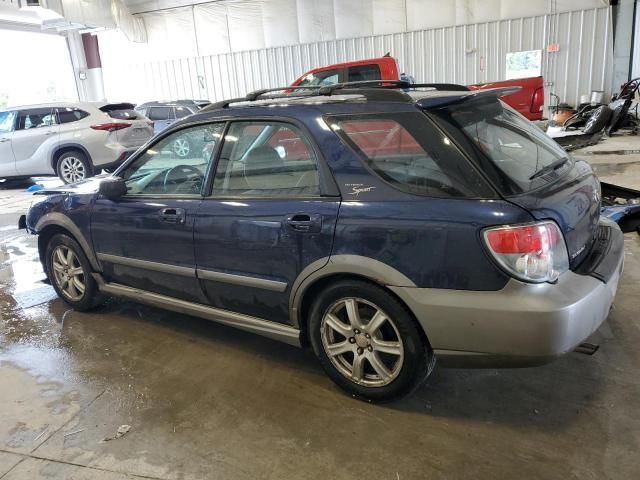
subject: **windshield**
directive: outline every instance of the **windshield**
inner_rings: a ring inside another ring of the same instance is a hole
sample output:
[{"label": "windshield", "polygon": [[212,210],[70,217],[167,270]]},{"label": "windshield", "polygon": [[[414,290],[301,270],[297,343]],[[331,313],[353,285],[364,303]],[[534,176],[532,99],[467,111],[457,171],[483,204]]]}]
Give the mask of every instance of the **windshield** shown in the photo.
[{"label": "windshield", "polygon": [[319,86],[330,85],[338,83],[339,77],[339,70],[328,70],[325,71],[310,73],[304,77],[304,79],[296,86]]},{"label": "windshield", "polygon": [[[505,194],[518,194],[533,190],[556,180],[572,166],[572,162],[560,162],[568,156],[561,147],[534,124],[503,103],[493,98],[483,98],[452,105],[429,111],[454,128],[463,132],[466,138],[490,161],[490,165],[485,164],[483,169],[492,177],[494,173],[502,177],[498,183],[507,188]],[[534,174],[555,162],[556,169],[550,168],[543,174]]]}]

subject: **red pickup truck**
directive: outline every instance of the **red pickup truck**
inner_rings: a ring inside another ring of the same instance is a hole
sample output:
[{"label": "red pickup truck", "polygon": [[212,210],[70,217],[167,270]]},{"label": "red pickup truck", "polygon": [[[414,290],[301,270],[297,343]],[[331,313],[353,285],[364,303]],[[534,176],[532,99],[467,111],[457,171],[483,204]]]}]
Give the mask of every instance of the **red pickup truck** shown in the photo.
[{"label": "red pickup truck", "polygon": [[[389,56],[385,57],[335,64],[310,70],[293,82],[291,86],[303,86],[326,85],[345,82],[373,80],[399,80],[401,75],[399,72],[395,58]],[[544,99],[543,76],[472,85],[467,88],[474,90],[514,86],[522,87],[519,91],[503,96],[502,100],[530,120],[542,120]]]}]

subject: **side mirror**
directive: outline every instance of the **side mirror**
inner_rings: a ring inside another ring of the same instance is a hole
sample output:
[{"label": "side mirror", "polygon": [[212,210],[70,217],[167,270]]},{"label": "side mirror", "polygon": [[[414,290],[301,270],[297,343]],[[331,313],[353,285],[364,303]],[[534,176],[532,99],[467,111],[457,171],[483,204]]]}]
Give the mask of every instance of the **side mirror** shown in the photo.
[{"label": "side mirror", "polygon": [[127,188],[124,179],[117,177],[108,177],[100,182],[99,187],[99,193],[105,197],[112,200],[119,198],[127,193]]}]

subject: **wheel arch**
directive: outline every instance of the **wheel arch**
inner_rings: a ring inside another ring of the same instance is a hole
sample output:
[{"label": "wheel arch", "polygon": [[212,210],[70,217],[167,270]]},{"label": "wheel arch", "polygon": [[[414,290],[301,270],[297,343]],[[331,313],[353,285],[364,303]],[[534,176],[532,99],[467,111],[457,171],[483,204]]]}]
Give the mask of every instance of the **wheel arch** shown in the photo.
[{"label": "wheel arch", "polygon": [[72,151],[79,151],[83,153],[86,157],[92,168],[94,167],[93,163],[92,158],[87,149],[83,146],[77,143],[61,143],[52,151],[50,160],[50,164],[53,170],[57,172],[57,163],[60,156],[65,153]]},{"label": "wheel arch", "polygon": [[406,302],[387,286],[416,287],[415,283],[403,274],[392,267],[372,258],[355,255],[338,255],[316,261],[307,267],[293,284],[290,302],[290,315],[293,325],[300,330],[302,345],[309,346],[309,340],[307,324],[309,310],[317,293],[332,283],[342,280],[354,280],[366,282],[380,287],[393,297],[404,307],[414,320],[426,342],[430,345],[427,335],[414,313]]},{"label": "wheel arch", "polygon": [[40,259],[46,271],[46,266],[45,255],[48,242],[55,234],[61,233],[69,236],[75,240],[79,244],[89,261],[92,268],[95,272],[100,272],[101,268],[96,256],[94,254],[90,244],[80,230],[69,218],[62,214],[57,212],[53,212],[46,215],[39,220],[35,227],[35,230],[38,236],[38,250]]}]

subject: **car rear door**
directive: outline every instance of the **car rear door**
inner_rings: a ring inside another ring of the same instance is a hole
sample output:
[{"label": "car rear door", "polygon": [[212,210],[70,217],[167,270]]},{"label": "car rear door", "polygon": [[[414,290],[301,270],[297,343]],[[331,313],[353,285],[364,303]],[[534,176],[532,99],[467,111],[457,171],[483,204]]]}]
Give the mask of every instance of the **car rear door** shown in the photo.
[{"label": "car rear door", "polygon": [[171,147],[177,136],[190,134],[219,139],[223,128],[223,123],[212,123],[193,126],[178,130],[154,143],[134,158],[118,175],[125,179],[128,191],[123,197],[112,200],[99,196],[91,212],[91,231],[94,248],[103,268],[103,275],[109,281],[185,300],[205,303],[196,275],[193,244],[193,226],[202,197],[201,191],[212,155],[203,156],[202,152],[188,158],[178,157]]},{"label": "car rear door", "polygon": [[322,167],[319,151],[302,128],[291,124],[267,120],[235,122],[229,126],[217,165],[211,195],[204,199],[196,218],[194,234],[197,273],[210,303],[219,308],[285,324],[289,320],[288,303],[291,289],[300,272],[313,263],[327,261],[331,251],[340,199]]},{"label": "car rear door", "polygon": [[11,143],[16,115],[16,111],[6,111],[4,112],[0,112],[0,178],[16,176],[17,172],[15,166],[15,158],[12,150]]},{"label": "car rear door", "polygon": [[54,172],[51,162],[51,154],[58,144],[59,136],[59,125],[57,125],[54,109],[50,107],[19,110],[16,126],[11,142],[15,160],[16,171],[18,175],[28,175],[45,174]]}]

